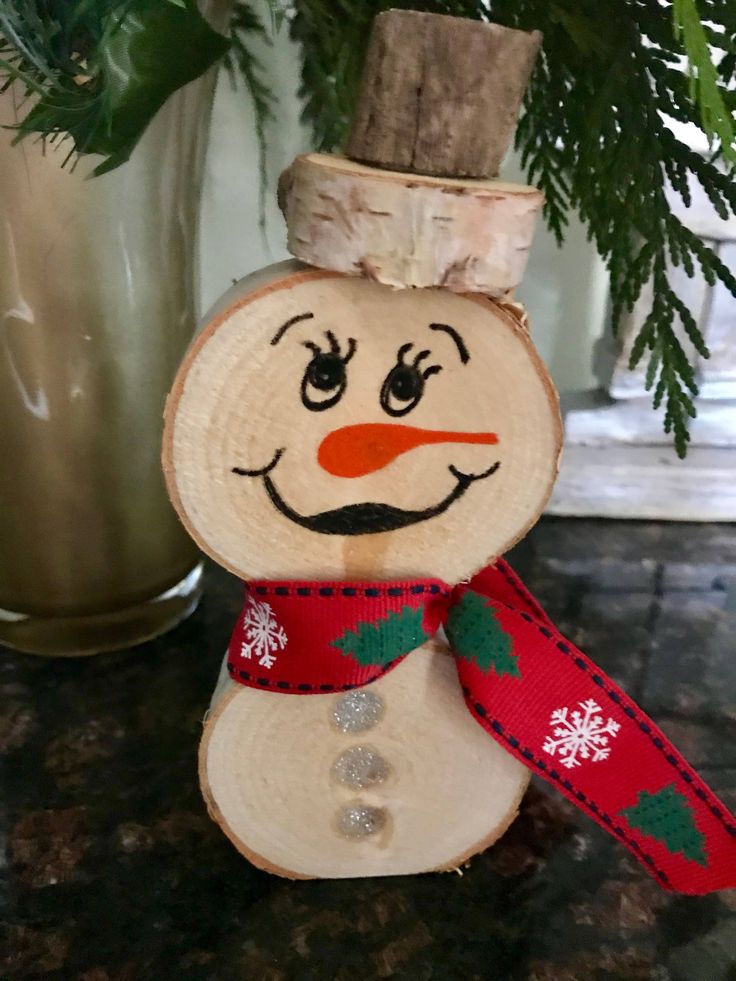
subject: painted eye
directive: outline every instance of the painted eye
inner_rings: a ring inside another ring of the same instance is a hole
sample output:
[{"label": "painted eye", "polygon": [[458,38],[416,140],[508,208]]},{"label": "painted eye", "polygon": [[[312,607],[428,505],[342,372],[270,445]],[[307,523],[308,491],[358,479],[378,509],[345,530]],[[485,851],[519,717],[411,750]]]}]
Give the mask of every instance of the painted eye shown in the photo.
[{"label": "painted eye", "polygon": [[306,368],[301,385],[301,399],[305,407],[312,411],[323,411],[332,407],[341,399],[347,386],[347,377],[346,366],[354,354],[356,345],[352,338],[348,340],[348,353],[343,356],[338,342],[331,331],[327,331],[325,335],[330,345],[330,350],[325,351],[312,342],[305,342],[305,346],[313,352],[312,358]]},{"label": "painted eye", "polygon": [[409,343],[402,346],[397,353],[397,363],[388,374],[381,388],[380,405],[389,416],[398,417],[408,414],[419,402],[423,396],[426,379],[441,370],[441,366],[434,365],[422,370],[419,363],[432,353],[427,350],[419,352],[412,363],[406,363],[403,358],[413,346]]}]

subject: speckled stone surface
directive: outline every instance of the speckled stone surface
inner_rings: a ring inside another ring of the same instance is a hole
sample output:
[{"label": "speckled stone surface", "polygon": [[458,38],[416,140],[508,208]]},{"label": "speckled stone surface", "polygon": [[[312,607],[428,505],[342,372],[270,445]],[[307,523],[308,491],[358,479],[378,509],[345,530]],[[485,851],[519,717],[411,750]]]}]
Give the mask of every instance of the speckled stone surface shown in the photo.
[{"label": "speckled stone surface", "polygon": [[[0,663],[0,808],[6,860],[0,892],[5,937],[0,956],[0,976],[9,979],[79,979],[83,981],[291,981],[362,981],[373,978],[560,981],[732,981],[736,976],[736,892],[691,899],[662,893],[622,848],[552,791],[535,784],[523,804],[522,815],[499,844],[475,859],[463,873],[374,880],[290,882],[259,872],[241,858],[205,813],[196,782],[196,749],[201,725],[240,600],[239,584],[211,568],[206,596],[195,616],[167,636],[131,651],[76,661],[49,661],[3,651]],[[736,527],[545,519],[511,558],[563,631],[640,700],[732,807],[736,806]]]}]

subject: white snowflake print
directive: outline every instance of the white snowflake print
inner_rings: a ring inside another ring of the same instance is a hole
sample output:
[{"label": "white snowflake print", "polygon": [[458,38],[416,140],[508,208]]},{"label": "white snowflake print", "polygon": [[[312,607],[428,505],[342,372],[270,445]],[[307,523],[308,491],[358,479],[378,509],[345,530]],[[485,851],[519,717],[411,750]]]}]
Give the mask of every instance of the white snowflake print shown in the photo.
[{"label": "white snowflake print", "polygon": [[270,604],[256,600],[253,596],[249,596],[243,618],[243,627],[245,639],[242,643],[240,652],[242,657],[250,659],[257,658],[259,665],[271,669],[276,662],[275,652],[285,649],[288,638],[282,626],[277,622]]},{"label": "white snowflake print", "polygon": [[553,735],[547,737],[542,750],[553,756],[558,754],[561,764],[569,769],[581,765],[581,759],[596,762],[607,759],[610,754],[609,737],[615,737],[621,725],[611,718],[604,723],[600,707],[593,699],[577,703],[582,711],[575,709],[571,711],[566,707],[555,710],[551,715],[550,724],[553,728]]}]

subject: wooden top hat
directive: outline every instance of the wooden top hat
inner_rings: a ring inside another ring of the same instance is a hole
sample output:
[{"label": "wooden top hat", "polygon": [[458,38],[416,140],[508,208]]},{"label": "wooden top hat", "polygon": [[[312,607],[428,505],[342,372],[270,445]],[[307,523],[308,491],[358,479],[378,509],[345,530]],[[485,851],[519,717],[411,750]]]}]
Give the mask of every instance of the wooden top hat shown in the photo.
[{"label": "wooden top hat", "polygon": [[522,99],[541,41],[541,32],[524,32],[481,21],[412,11],[392,10],[376,16],[367,53],[358,106],[347,146],[347,155],[354,160],[389,169],[443,177],[495,178],[512,138]]},{"label": "wooden top hat", "polygon": [[459,292],[481,292],[494,297],[506,297],[521,281],[542,196],[538,189],[496,181],[499,165],[510,143],[524,92],[541,39],[540,32],[524,32],[469,19],[393,9],[376,16],[368,48],[359,101],[345,157],[314,153],[299,157],[280,178],[280,202],[287,221],[289,251],[309,264],[370,278],[393,287],[443,287]]}]

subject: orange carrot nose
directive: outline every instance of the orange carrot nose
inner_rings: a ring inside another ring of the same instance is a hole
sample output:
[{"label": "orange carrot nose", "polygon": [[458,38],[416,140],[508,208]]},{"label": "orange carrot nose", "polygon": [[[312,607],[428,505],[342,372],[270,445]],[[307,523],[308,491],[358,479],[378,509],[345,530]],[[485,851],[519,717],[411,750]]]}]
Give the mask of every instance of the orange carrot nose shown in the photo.
[{"label": "orange carrot nose", "polygon": [[318,462],[327,471],[336,476],[350,478],[364,476],[386,466],[400,455],[414,448],[424,445],[442,443],[457,443],[494,445],[499,441],[496,433],[468,433],[448,431],[426,430],[404,425],[378,423],[350,425],[329,433],[321,443],[318,452]]}]

